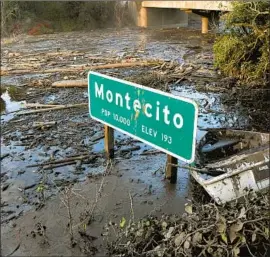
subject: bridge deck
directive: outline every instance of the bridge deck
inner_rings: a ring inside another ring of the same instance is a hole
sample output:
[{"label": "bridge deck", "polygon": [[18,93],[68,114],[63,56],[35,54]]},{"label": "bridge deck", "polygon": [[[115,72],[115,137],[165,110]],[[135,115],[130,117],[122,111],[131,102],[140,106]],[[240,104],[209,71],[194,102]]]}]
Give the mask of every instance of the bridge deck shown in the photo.
[{"label": "bridge deck", "polygon": [[231,5],[230,1],[143,1],[142,3],[142,7],[163,8],[168,8],[187,9],[208,10],[214,10],[219,11],[217,10],[224,11],[230,11],[231,9]]}]

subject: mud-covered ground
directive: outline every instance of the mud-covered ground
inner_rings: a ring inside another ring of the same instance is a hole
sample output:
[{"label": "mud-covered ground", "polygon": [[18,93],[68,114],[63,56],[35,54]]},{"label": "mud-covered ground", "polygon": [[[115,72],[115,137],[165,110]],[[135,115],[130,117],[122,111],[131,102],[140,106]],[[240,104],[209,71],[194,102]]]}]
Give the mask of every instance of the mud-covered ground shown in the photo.
[{"label": "mud-covered ground", "polygon": [[[201,35],[199,31],[186,29],[170,30],[152,30],[124,29],[120,31],[107,29],[98,31],[54,34],[33,37],[21,36],[14,43],[2,44],[1,55],[3,71],[34,69],[42,72],[1,76],[1,225],[2,255],[6,256],[11,253],[15,256],[80,255],[104,255],[106,242],[103,236],[105,224],[112,222],[119,223],[123,217],[127,220],[133,216],[138,219],[148,214],[174,213],[181,214],[187,200],[197,196],[187,170],[178,168],[178,184],[172,185],[164,179],[164,173],[166,156],[146,145],[126,136],[119,132],[115,131],[115,160],[111,163],[107,163],[103,149],[103,125],[89,118],[88,106],[25,115],[21,115],[24,103],[55,104],[70,104],[87,103],[87,88],[55,88],[50,86],[53,82],[65,79],[86,79],[88,71],[43,73],[46,69],[97,65],[107,63],[149,60],[161,60],[166,65],[99,70],[103,73],[121,78],[139,81],[146,86],[150,86],[182,96],[194,99],[199,105],[199,115],[197,141],[203,135],[202,128],[222,127],[263,131],[267,131],[268,100],[260,95],[261,90],[254,91],[260,100],[254,103],[245,90],[245,99],[241,98],[241,89],[233,88],[234,80],[227,78],[223,78],[213,66],[212,46],[214,39],[214,35]],[[53,168],[35,165],[44,162],[76,157],[80,158],[65,166]],[[166,82],[170,69],[188,73],[172,81]],[[52,122],[56,122],[49,127],[36,126],[36,122]],[[152,79],[152,70],[160,74],[160,80]],[[74,248],[70,243],[71,233],[74,238]]]}]

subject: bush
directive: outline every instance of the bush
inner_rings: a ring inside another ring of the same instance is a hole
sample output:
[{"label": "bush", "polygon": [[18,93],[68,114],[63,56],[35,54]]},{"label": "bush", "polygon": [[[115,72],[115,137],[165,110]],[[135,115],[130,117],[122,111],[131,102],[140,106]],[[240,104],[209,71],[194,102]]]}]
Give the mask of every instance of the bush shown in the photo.
[{"label": "bush", "polygon": [[232,3],[233,7],[232,11],[222,16],[222,18],[225,22],[225,29],[222,35],[218,37],[214,45],[215,66],[225,73],[226,75],[235,77],[244,82],[255,82],[265,84],[269,81],[269,35],[270,22],[269,15],[269,10],[270,4],[264,1],[254,2],[249,1],[247,2],[236,2]]}]

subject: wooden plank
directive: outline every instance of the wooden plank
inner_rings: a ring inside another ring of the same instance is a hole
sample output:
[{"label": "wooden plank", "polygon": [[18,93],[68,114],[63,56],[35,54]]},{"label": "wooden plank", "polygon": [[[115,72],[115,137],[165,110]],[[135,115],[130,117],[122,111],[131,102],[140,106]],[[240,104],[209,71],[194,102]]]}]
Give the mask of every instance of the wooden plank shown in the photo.
[{"label": "wooden plank", "polygon": [[[169,179],[171,184],[175,184],[177,181],[177,169],[178,159],[170,155],[167,155],[167,160],[166,171],[165,175],[167,179]],[[174,165],[171,165],[172,164]]]},{"label": "wooden plank", "polygon": [[105,125],[104,126],[104,134],[105,138],[104,139],[104,143],[106,155],[108,159],[113,159],[114,157],[114,129],[109,126]]}]

